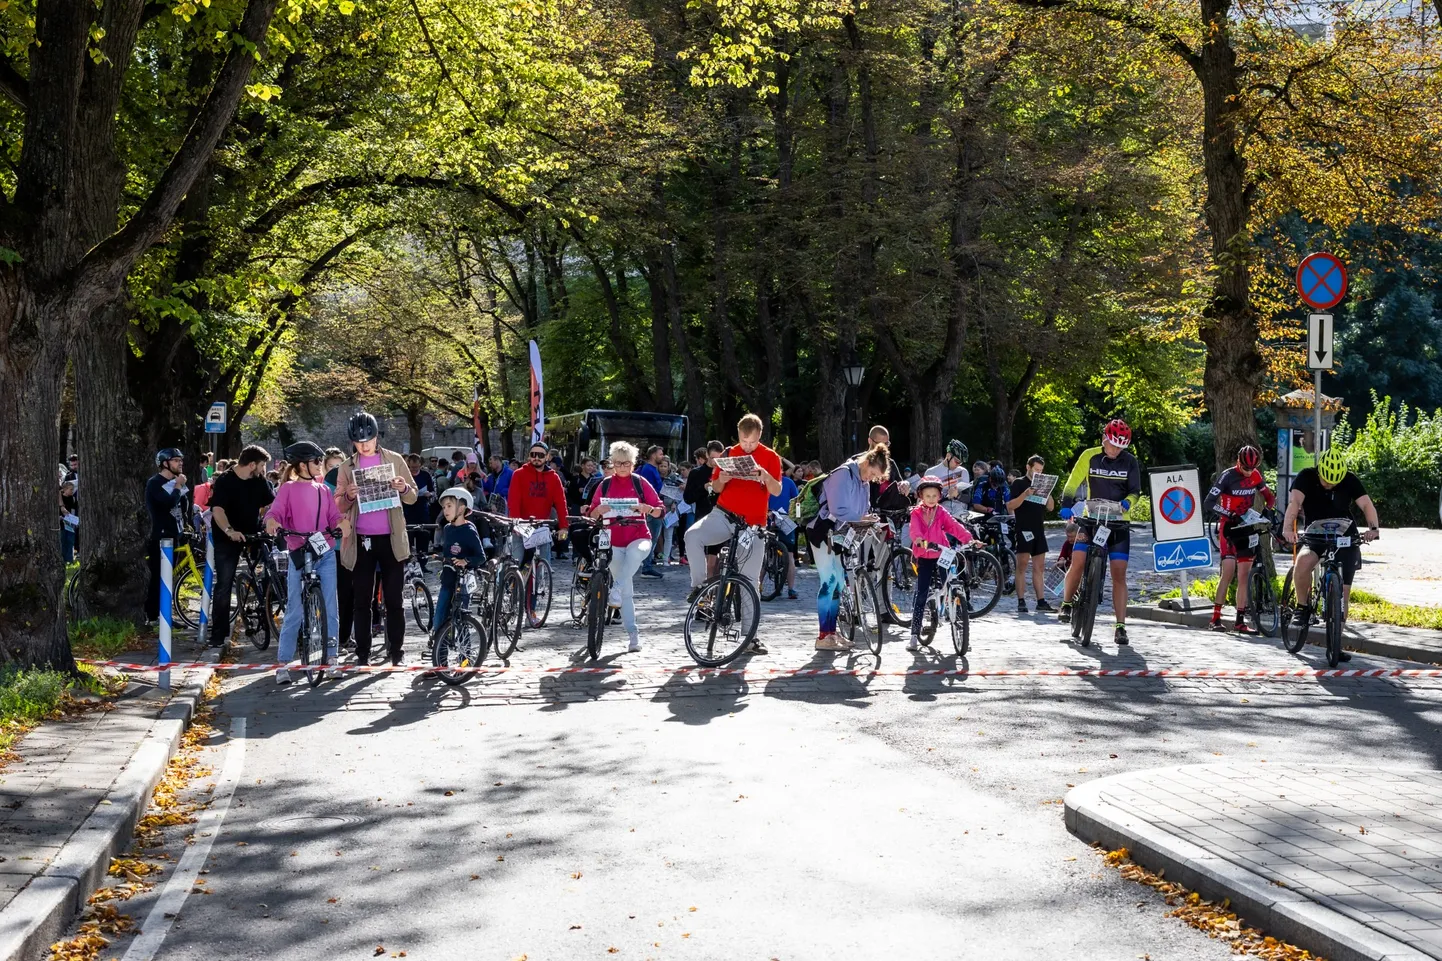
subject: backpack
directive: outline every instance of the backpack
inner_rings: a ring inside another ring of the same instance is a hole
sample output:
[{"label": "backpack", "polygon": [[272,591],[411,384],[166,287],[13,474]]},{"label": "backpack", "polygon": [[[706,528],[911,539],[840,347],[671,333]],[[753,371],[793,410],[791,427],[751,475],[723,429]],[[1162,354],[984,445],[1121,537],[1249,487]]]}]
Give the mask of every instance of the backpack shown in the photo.
[{"label": "backpack", "polygon": [[[601,495],[603,499],[611,496],[610,491],[611,483],[614,479],[614,475],[611,477],[604,478],[601,484]],[[637,475],[634,472],[631,476],[635,492],[636,499],[644,503],[644,499],[642,495],[642,489]]]},{"label": "backpack", "polygon": [[793,503],[791,512],[794,519],[803,527],[809,526],[819,513],[823,500],[824,494],[822,484],[830,474],[826,472],[818,475],[805,483]]}]

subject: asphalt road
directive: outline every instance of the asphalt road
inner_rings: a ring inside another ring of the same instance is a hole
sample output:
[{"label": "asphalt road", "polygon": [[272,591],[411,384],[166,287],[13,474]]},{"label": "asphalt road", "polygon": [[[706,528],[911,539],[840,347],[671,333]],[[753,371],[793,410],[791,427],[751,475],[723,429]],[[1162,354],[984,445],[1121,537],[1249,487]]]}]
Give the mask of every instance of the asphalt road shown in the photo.
[{"label": "asphalt road", "polygon": [[[746,676],[689,675],[675,627],[683,577],[673,568],[664,584],[642,583],[646,651],[602,659],[625,673],[559,676],[521,671],[454,690],[421,675],[368,675],[279,690],[267,674],[229,680],[205,764],[216,774],[195,780],[196,796],[228,797],[227,757],[236,790],[222,821],[172,829],[171,853],[210,842],[203,884],[168,918],[147,916],[166,886],[126,903],[164,959],[374,957],[511,959],[576,958],[832,959],[837,957],[1183,959],[1229,957],[1228,949],[1170,918],[1150,890],[1124,881],[1063,828],[1061,798],[1071,784],[1126,770],[1189,762],[1354,760],[1436,768],[1442,749],[1442,682],[1382,679],[1223,681],[1202,679],[890,676],[794,677],[786,670],[834,662],[813,656],[814,609],[808,601],[768,605],[764,632],[773,654],[750,662]],[[1277,644],[1137,623],[1131,650],[1105,645],[1082,652],[1052,620],[997,612],[976,623],[970,670],[1102,666],[1293,668],[1318,662],[1287,656]],[[529,636],[512,665],[565,666],[581,641],[557,607],[551,626]],[[881,667],[956,666],[950,652],[905,656],[896,635]],[[122,936],[105,954],[145,961]],[[870,657],[841,656],[834,663],[868,669]],[[1396,665],[1359,654],[1352,667]]]}]

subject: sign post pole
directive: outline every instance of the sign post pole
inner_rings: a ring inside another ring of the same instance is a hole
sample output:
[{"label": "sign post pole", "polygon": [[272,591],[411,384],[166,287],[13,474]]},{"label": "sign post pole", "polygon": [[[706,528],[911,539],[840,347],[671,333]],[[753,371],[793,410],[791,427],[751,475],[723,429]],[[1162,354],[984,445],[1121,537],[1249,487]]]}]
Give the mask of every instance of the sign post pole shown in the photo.
[{"label": "sign post pole", "polygon": [[[1300,297],[1306,305],[1318,311],[1327,311],[1339,304],[1347,293],[1349,281],[1345,264],[1336,256],[1327,252],[1317,252],[1304,257],[1297,270],[1296,287]],[[1314,418],[1313,457],[1319,461],[1322,451],[1323,400],[1321,388],[1322,371],[1334,369],[1333,339],[1333,316],[1329,313],[1314,313],[1309,316],[1306,356],[1308,368],[1314,371]]]},{"label": "sign post pole", "polygon": [[171,683],[169,666],[172,658],[173,578],[174,541],[168,537],[160,541],[161,558],[160,597],[160,614],[158,644],[158,685],[161,690],[170,691]]},{"label": "sign post pole", "polygon": [[1152,520],[1155,543],[1153,549],[1154,570],[1161,574],[1180,574],[1181,597],[1174,610],[1191,611],[1192,607],[1189,592],[1189,569],[1210,567],[1213,561],[1210,542],[1206,536],[1201,507],[1201,487],[1197,466],[1189,464],[1149,469],[1149,482],[1152,499]]}]

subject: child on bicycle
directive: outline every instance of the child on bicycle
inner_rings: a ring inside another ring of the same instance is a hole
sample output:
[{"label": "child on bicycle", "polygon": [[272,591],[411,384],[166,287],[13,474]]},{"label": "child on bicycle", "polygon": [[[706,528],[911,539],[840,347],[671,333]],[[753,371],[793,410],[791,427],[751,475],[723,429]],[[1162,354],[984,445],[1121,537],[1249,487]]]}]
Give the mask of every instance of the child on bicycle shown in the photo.
[{"label": "child on bicycle", "polygon": [[430,627],[431,646],[437,633],[447,622],[450,606],[459,581],[459,568],[485,564],[486,554],[479,532],[468,518],[474,503],[472,493],[464,487],[451,487],[442,493],[439,500],[444,522],[439,528],[433,551],[442,558],[439,590]]},{"label": "child on bicycle", "polygon": [[969,531],[945,510],[940,507],[942,484],[937,477],[928,474],[915,486],[920,502],[911,512],[910,528],[912,540],[912,555],[916,563],[917,576],[912,611],[911,636],[905,648],[909,651],[919,650],[922,621],[941,550],[954,538],[964,545],[973,540]]}]

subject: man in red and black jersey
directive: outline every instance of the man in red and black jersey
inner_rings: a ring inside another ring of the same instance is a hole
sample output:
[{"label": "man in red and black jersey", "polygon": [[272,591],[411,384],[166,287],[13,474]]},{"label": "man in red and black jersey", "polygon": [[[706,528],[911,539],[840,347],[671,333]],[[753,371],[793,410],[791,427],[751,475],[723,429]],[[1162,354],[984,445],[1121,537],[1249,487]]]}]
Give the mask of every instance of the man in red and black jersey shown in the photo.
[{"label": "man in red and black jersey", "polygon": [[1225,630],[1220,613],[1233,575],[1237,576],[1236,632],[1246,634],[1253,633],[1244,618],[1247,607],[1250,566],[1256,555],[1258,536],[1245,534],[1235,535],[1231,532],[1242,516],[1253,507],[1257,494],[1262,495],[1268,508],[1274,507],[1275,497],[1259,470],[1261,455],[1256,446],[1246,445],[1239,450],[1236,464],[1223,472],[1204,499],[1203,510],[1220,516],[1218,539],[1221,549],[1221,564],[1217,592],[1214,598],[1214,611],[1209,627],[1214,630]]}]

